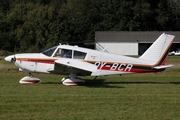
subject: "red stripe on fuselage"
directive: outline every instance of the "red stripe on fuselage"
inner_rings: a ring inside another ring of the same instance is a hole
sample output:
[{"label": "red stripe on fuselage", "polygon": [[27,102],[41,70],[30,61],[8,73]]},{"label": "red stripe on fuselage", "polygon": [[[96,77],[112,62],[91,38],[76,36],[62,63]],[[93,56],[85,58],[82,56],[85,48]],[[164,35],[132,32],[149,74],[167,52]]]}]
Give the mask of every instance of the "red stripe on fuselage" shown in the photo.
[{"label": "red stripe on fuselage", "polygon": [[33,62],[47,64],[53,64],[56,62],[53,62],[57,59],[49,59],[41,58],[43,59],[33,58],[16,58],[16,60],[29,62]]},{"label": "red stripe on fuselage", "polygon": [[139,73],[143,73],[154,72],[160,72],[166,70],[164,69],[140,69],[132,68],[129,72]]},{"label": "red stripe on fuselage", "polygon": [[54,61],[50,61],[42,60],[36,60],[38,61],[34,60],[23,60],[21,61],[32,62],[40,63],[47,64],[54,64]]},{"label": "red stripe on fuselage", "polygon": [[166,70],[164,69],[153,69],[150,67],[143,68],[142,66],[134,66],[131,68],[126,69],[126,66],[124,66],[120,68],[116,67],[118,68],[112,70],[112,68],[111,70],[112,65],[107,65],[109,66],[104,65],[106,66],[100,66],[96,69],[103,70],[111,71],[115,71],[118,72],[116,71],[123,72],[128,72],[141,73],[154,72],[158,72]]},{"label": "red stripe on fuselage", "polygon": [[110,68],[108,67],[103,67],[100,69],[100,67],[98,67],[99,70],[103,70],[113,71],[126,72],[140,73],[144,73],[153,72],[160,72],[166,70],[164,69],[139,69],[133,68],[129,71],[119,70],[115,69],[117,70],[110,70]]}]

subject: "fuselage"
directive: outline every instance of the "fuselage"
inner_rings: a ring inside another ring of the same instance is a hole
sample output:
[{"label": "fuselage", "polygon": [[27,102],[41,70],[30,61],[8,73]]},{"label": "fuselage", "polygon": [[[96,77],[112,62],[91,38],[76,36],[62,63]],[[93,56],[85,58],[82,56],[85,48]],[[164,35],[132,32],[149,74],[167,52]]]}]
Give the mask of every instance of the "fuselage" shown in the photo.
[{"label": "fuselage", "polygon": [[[97,70],[96,71],[91,73],[87,72],[81,73],[84,72],[80,70],[76,70],[76,74],[79,75],[85,75],[98,76],[105,75],[122,74],[135,73],[156,72],[164,70],[165,69],[157,70],[152,67],[156,65],[153,62],[144,60],[139,58],[136,58],[125,56],[113,54],[108,53],[85,48],[83,48],[75,46],[63,45],[58,45],[60,46],[53,47],[41,53],[35,53],[15,54],[14,56],[16,60],[15,61],[15,65],[24,71],[28,72],[49,73],[65,74],[69,74],[72,72],[66,68],[68,68],[68,66],[64,69],[64,66],[60,66],[57,71],[55,68],[57,68],[56,61],[57,60],[65,60],[69,61],[76,60],[90,63],[96,66]],[[68,51],[69,55],[68,54],[69,58],[65,58],[57,54],[61,49]]]}]

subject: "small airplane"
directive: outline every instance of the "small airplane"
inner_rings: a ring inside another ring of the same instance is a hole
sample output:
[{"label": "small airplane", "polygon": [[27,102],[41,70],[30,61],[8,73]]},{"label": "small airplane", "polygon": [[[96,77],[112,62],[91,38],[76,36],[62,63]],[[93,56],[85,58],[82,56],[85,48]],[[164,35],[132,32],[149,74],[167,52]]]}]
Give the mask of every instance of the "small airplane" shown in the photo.
[{"label": "small airplane", "polygon": [[44,51],[40,53],[30,53],[18,54],[12,55],[5,57],[5,60],[9,62],[13,62],[19,69],[30,74],[22,78],[19,82],[22,84],[28,84],[37,83],[41,80],[32,76],[31,73],[49,73],[56,74],[69,75],[61,80],[64,85],[79,85],[84,83],[85,81],[75,76],[95,76],[95,78],[98,76],[112,75],[116,75],[136,73],[140,73],[159,72],[166,70],[165,69],[174,66],[171,64],[166,64],[167,55],[174,39],[175,35],[170,35],[163,33],[157,39],[141,56],[137,58],[121,55],[114,54],[102,51],[101,51],[75,46],[60,44]]},{"label": "small airplane", "polygon": [[168,55],[171,55],[180,56],[180,48],[179,48],[175,51],[169,52]]}]

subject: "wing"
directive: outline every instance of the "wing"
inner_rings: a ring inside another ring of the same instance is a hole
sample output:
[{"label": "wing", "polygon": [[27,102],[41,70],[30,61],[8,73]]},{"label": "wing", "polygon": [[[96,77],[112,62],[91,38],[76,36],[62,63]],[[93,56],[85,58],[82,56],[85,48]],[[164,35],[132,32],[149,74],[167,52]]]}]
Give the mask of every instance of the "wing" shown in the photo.
[{"label": "wing", "polygon": [[54,73],[65,74],[76,73],[78,75],[89,75],[93,72],[97,72],[97,66],[93,64],[87,62],[81,61],[83,60],[71,59],[62,58],[55,61],[55,63],[54,70],[48,71]]}]

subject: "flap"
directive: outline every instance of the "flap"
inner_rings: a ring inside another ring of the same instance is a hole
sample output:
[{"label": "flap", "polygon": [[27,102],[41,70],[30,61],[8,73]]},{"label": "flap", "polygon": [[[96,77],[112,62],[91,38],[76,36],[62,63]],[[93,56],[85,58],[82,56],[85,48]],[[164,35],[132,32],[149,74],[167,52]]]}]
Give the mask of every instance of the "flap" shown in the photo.
[{"label": "flap", "polygon": [[81,60],[73,59],[69,59],[63,58],[61,59],[55,60],[55,63],[64,65],[75,68],[87,71],[93,72],[97,72],[97,66],[93,64],[86,62],[85,62]]}]

